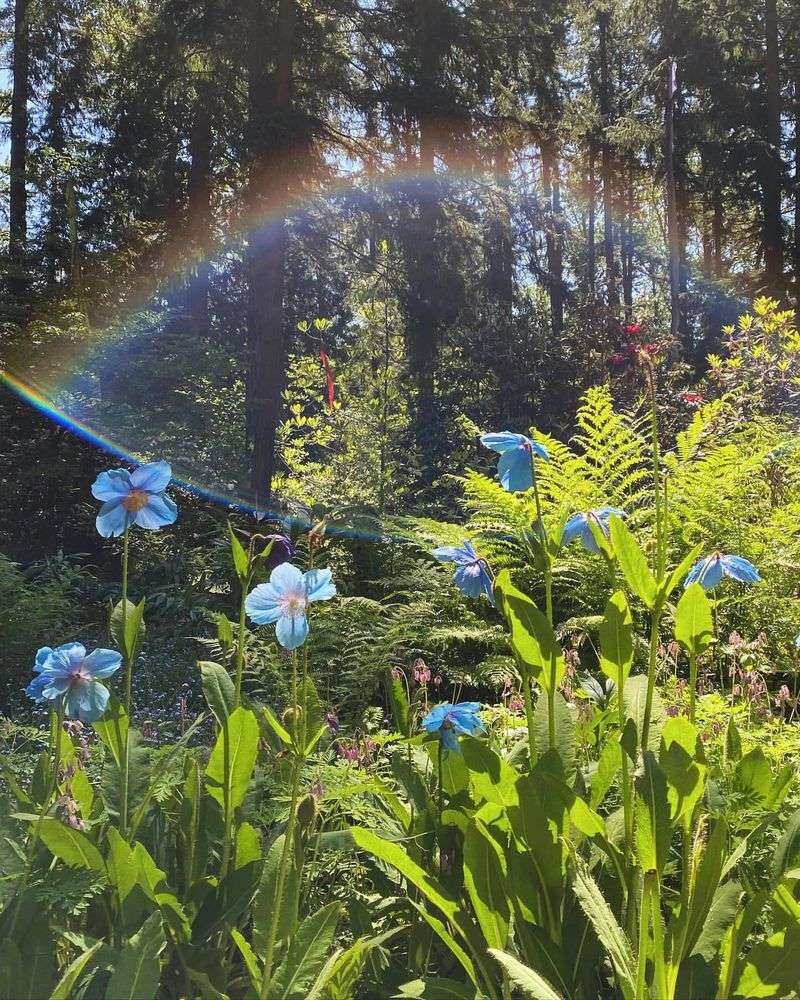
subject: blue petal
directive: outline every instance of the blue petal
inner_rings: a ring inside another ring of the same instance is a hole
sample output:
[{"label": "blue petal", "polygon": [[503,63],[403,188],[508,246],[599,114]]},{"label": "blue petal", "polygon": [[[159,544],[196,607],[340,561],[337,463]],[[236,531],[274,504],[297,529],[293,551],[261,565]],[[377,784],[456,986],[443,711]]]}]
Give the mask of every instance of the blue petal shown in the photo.
[{"label": "blue petal", "polygon": [[599,518],[604,519],[606,522],[612,515],[624,519],[628,517],[626,513],[623,509],[607,506],[603,506],[594,511],[595,515]]},{"label": "blue petal", "polygon": [[141,465],[134,470],[130,477],[131,484],[134,489],[140,489],[155,493],[161,493],[167,488],[172,476],[171,466],[165,460]]},{"label": "blue petal", "polygon": [[304,585],[309,602],[325,600],[328,600],[336,596],[337,591],[335,585],[331,582],[332,578],[331,570],[327,568],[308,570],[303,577]]},{"label": "blue petal", "polygon": [[473,598],[479,597],[484,590],[484,583],[482,579],[482,569],[479,563],[474,562],[467,565],[461,566],[455,571],[454,580],[459,589],[467,596]]},{"label": "blue petal", "polygon": [[445,750],[460,753],[461,749],[455,730],[451,728],[440,729],[440,739]]},{"label": "blue petal", "polygon": [[105,502],[99,512],[96,519],[96,527],[99,534],[104,538],[122,536],[133,522],[133,517],[122,504],[122,498]]},{"label": "blue petal", "polygon": [[245,600],[245,607],[248,617],[257,624],[270,624],[275,622],[281,617],[282,612],[278,602],[278,596],[271,584],[260,584],[253,589]]},{"label": "blue petal", "polygon": [[449,562],[462,563],[472,561],[473,557],[468,554],[463,546],[444,546],[432,550],[431,554],[437,559],[442,562]]},{"label": "blue petal", "polygon": [[50,647],[42,647],[37,652],[33,669],[35,673],[41,672],[54,650]]},{"label": "blue petal", "polygon": [[524,435],[507,431],[503,432],[488,433],[481,436],[480,440],[483,445],[498,453],[502,454],[510,449],[524,445],[530,440]]},{"label": "blue petal", "polygon": [[422,726],[430,733],[434,733],[439,730],[447,715],[453,706],[448,702],[435,706],[422,721]]},{"label": "blue petal", "polygon": [[83,722],[95,722],[104,714],[109,698],[109,690],[103,685],[94,681],[74,683],[66,695],[64,703],[66,717],[72,719],[77,719]]},{"label": "blue petal", "polygon": [[86,648],[80,643],[75,642],[63,644],[55,649],[41,671],[56,675],[66,675],[71,674],[72,670],[83,662],[86,656]]},{"label": "blue petal", "polygon": [[303,575],[300,569],[288,562],[281,564],[273,569],[270,576],[270,583],[277,595],[293,590],[303,590]]},{"label": "blue petal", "polygon": [[148,499],[147,504],[135,513],[133,520],[136,525],[149,530],[155,530],[175,522],[177,518],[177,506],[167,495],[153,494]]},{"label": "blue petal", "polygon": [[54,699],[63,695],[73,687],[74,683],[72,677],[48,672],[43,672],[40,676],[44,681],[42,692],[45,698]]},{"label": "blue petal", "polygon": [[92,495],[97,499],[103,501],[111,501],[124,498],[131,491],[131,475],[126,469],[112,469],[99,474],[91,488]]},{"label": "blue petal", "polygon": [[539,457],[545,461],[549,461],[549,453],[545,446],[538,442],[531,440],[530,442],[533,452]]},{"label": "blue petal", "polygon": [[34,700],[35,703],[40,704],[46,700],[43,690],[49,684],[49,678],[45,675],[40,674],[33,679],[26,688],[25,692],[27,696]]},{"label": "blue petal", "polygon": [[732,578],[743,583],[756,583],[762,580],[755,566],[747,560],[742,557],[734,555],[726,555],[721,557],[721,562],[725,573]]},{"label": "blue petal", "polygon": [[524,491],[531,488],[533,482],[530,453],[523,447],[517,447],[502,454],[497,466],[501,485],[508,491],[513,492]]},{"label": "blue petal", "polygon": [[587,525],[587,515],[583,513],[576,513],[569,518],[564,526],[561,541],[561,545],[566,545],[571,543],[577,538],[581,537]]},{"label": "blue petal", "polygon": [[120,653],[114,650],[98,648],[86,657],[85,664],[95,678],[107,678],[117,671],[120,667],[122,661]]},{"label": "blue petal", "polygon": [[309,631],[308,621],[305,615],[296,615],[294,616],[282,616],[277,620],[276,629],[276,637],[279,643],[285,648],[291,650],[298,648],[305,642]]},{"label": "blue petal", "polygon": [[706,590],[712,589],[718,585],[723,577],[723,568],[720,557],[715,554],[698,561],[688,574],[684,583],[685,587],[694,582],[698,582]]}]

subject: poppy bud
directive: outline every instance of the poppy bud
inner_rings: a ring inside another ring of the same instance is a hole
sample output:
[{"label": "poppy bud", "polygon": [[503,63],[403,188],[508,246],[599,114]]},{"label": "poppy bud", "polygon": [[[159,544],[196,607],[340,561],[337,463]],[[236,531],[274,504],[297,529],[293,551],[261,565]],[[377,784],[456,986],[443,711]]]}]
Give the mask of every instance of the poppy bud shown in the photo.
[{"label": "poppy bud", "polygon": [[296,811],[297,821],[302,830],[310,827],[314,821],[317,813],[317,805],[316,800],[313,794],[308,794],[301,799],[297,806]]}]

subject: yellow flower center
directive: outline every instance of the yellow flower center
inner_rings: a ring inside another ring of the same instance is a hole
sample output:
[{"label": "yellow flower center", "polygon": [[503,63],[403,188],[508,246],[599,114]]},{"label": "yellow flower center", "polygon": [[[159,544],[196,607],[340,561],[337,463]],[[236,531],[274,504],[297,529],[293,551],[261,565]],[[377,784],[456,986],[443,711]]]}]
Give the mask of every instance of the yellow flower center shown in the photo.
[{"label": "yellow flower center", "polygon": [[149,499],[149,495],[147,491],[138,489],[134,489],[122,500],[122,506],[128,511],[132,513],[136,513],[148,504]]}]

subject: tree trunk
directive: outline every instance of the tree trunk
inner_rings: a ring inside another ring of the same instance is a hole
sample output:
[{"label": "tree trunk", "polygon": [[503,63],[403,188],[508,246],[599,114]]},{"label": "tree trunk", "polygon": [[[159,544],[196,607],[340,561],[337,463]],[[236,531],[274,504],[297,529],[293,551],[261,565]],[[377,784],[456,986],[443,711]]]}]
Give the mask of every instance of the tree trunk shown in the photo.
[{"label": "tree trunk", "polygon": [[594,299],[596,292],[596,150],[594,142],[590,140],[588,156],[588,178],[587,187],[588,209],[587,250],[587,290],[590,299]]},{"label": "tree trunk", "polygon": [[10,140],[9,229],[9,248],[11,287],[16,294],[23,293],[26,286],[27,214],[26,173],[28,126],[29,70],[29,42],[27,0],[16,0],[14,11],[14,35]]},{"label": "tree trunk", "polygon": [[248,77],[251,142],[248,187],[251,232],[248,248],[248,326],[250,366],[248,384],[249,427],[252,446],[250,486],[256,505],[263,509],[270,502],[275,464],[275,445],[286,371],[286,348],[284,326],[284,296],[286,241],[285,218],[281,211],[287,195],[291,144],[287,120],[292,108],[292,73],[295,26],[295,0],[279,0],[274,38],[274,73],[269,75],[263,56],[268,37],[266,21],[260,0],[254,0],[251,8]]},{"label": "tree trunk", "polygon": [[777,0],[765,0],[765,38],[766,46],[764,75],[767,119],[766,124],[767,155],[762,186],[763,202],[763,244],[766,291],[777,296],[784,294],[781,184],[783,168],[781,153],[780,92],[777,13]]},{"label": "tree trunk", "polygon": [[487,284],[491,300],[497,307],[504,322],[510,323],[512,315],[513,301],[513,247],[509,201],[509,164],[508,149],[502,141],[495,151],[494,164],[495,184],[498,192],[491,207],[488,227]]},{"label": "tree trunk", "polygon": [[554,337],[559,337],[563,331],[564,319],[564,297],[562,228],[559,166],[554,141],[549,137],[542,141],[541,149],[543,189],[546,209],[545,230],[548,270],[547,284],[550,303],[551,326]]},{"label": "tree trunk", "polygon": [[624,210],[624,219],[622,227],[621,250],[623,295],[624,307],[626,320],[630,322],[633,318],[633,229],[634,199],[634,167],[632,154],[628,159],[627,168],[624,180],[625,187],[623,196]]},{"label": "tree trunk", "polygon": [[187,211],[188,215],[187,235],[189,252],[194,262],[193,274],[188,287],[185,306],[186,318],[194,331],[201,336],[207,335],[209,330],[209,293],[210,269],[207,259],[209,251],[211,225],[212,135],[208,88],[198,84],[196,92],[194,114],[189,137],[190,163],[188,181]]},{"label": "tree trunk", "polygon": [[714,176],[712,194],[712,231],[713,253],[713,275],[717,280],[721,280],[723,276],[723,245],[724,211],[721,186],[718,177]]},{"label": "tree trunk", "polygon": [[796,304],[800,306],[800,67],[794,79],[794,202],[793,249],[793,259],[795,286],[795,296]]},{"label": "tree trunk", "polygon": [[675,59],[670,59],[667,64],[665,118],[665,145],[664,149],[665,163],[668,253],[669,259],[670,299],[670,333],[674,342],[679,341],[680,317],[680,240],[678,222],[677,193],[675,166],[675,103],[677,83],[677,69]]},{"label": "tree trunk", "polygon": [[619,296],[617,278],[617,267],[615,258],[613,221],[614,183],[614,159],[605,131],[610,124],[611,112],[611,97],[608,52],[608,30],[610,22],[610,14],[606,11],[601,11],[598,15],[599,43],[599,69],[600,79],[599,100],[603,131],[601,145],[601,164],[604,224],[603,229],[606,278],[607,302],[610,314],[615,317],[619,308]]}]

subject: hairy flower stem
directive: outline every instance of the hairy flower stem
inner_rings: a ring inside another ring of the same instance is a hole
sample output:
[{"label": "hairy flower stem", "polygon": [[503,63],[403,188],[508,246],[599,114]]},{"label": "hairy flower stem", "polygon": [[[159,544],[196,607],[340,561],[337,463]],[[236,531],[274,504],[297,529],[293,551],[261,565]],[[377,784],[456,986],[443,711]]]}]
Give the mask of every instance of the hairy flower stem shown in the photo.
[{"label": "hairy flower stem", "polygon": [[[651,369],[647,374],[647,384],[650,403],[655,512],[656,548],[654,575],[659,586],[663,581],[666,569],[666,538],[665,511],[661,493],[661,466],[657,404],[654,373]],[[657,660],[662,603],[660,598],[652,612],[646,701],[642,726],[641,745],[643,751],[647,751],[657,666]]]},{"label": "hairy flower stem", "polygon": [[[442,819],[443,813],[443,743],[440,735],[438,743],[438,785],[437,790],[438,802],[439,834],[440,838],[443,828],[443,823]],[[439,846],[439,878],[443,877],[444,861],[443,846],[440,839]]]},{"label": "hairy flower stem", "polygon": [[531,680],[522,669],[522,691],[525,710],[528,735],[529,749],[529,767],[531,771],[535,765],[537,757],[537,753],[535,733],[535,727],[531,686]]},{"label": "hairy flower stem", "polygon": [[696,716],[696,695],[698,667],[697,658],[697,653],[691,652],[689,659],[689,721],[694,725]]},{"label": "hairy flower stem", "polygon": [[646,980],[648,945],[650,917],[650,892],[646,875],[642,885],[641,907],[640,907],[636,987],[635,996],[636,1000],[648,1000],[648,994]]},{"label": "hairy flower stem", "polygon": [[[300,779],[305,756],[306,736],[306,719],[305,706],[298,705],[297,662],[297,651],[292,651],[292,698],[294,713],[293,733],[296,751],[293,764],[289,814],[284,835],[284,842],[276,880],[276,886],[272,920],[268,932],[264,956],[264,964],[260,996],[261,1000],[270,1000],[270,990],[277,933],[283,902],[283,898],[289,865],[292,861],[293,846]],[[307,678],[307,654],[303,661],[302,691],[305,697]],[[302,711],[299,742],[297,728],[298,716]]]},{"label": "hairy flower stem", "polygon": [[[539,534],[542,553],[545,591],[546,617],[551,629],[553,625],[552,574],[551,560],[543,517],[534,455],[531,450],[531,464],[532,480],[537,518],[537,526]],[[547,692],[548,706],[548,737],[549,749],[555,749],[556,743],[555,720],[555,698],[556,692],[555,678],[552,674],[549,680]]]},{"label": "hairy flower stem", "polygon": [[128,720],[121,763],[121,796],[119,817],[120,835],[125,838],[128,824],[128,797],[130,750],[130,726],[132,702],[132,660],[129,655],[126,635],[128,592],[129,540],[130,531],[127,527],[123,535],[122,567],[121,572],[121,637],[122,657],[125,671],[124,692],[124,708]]}]

